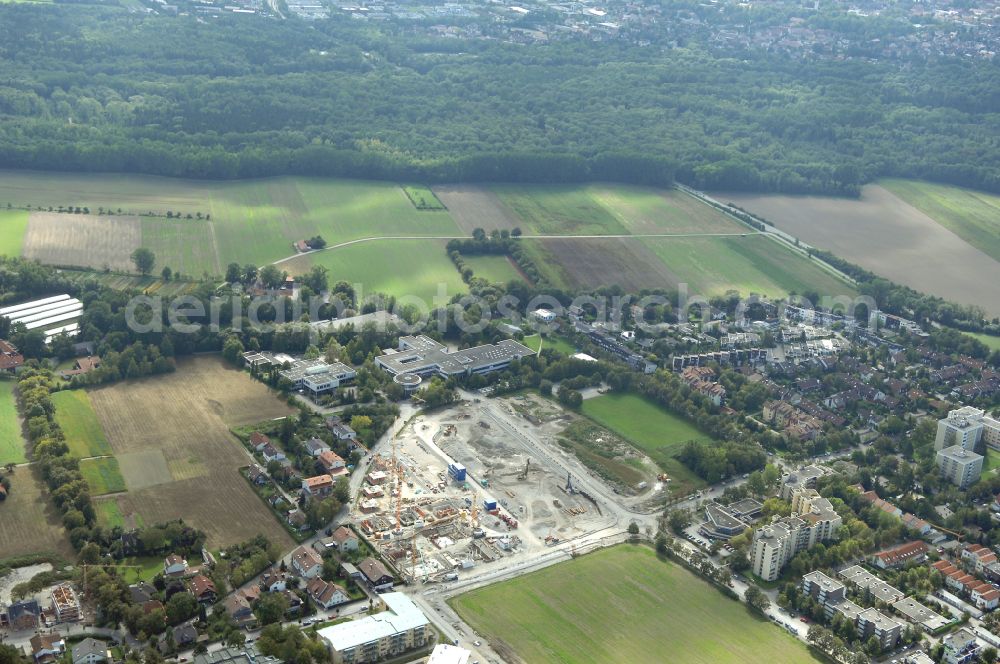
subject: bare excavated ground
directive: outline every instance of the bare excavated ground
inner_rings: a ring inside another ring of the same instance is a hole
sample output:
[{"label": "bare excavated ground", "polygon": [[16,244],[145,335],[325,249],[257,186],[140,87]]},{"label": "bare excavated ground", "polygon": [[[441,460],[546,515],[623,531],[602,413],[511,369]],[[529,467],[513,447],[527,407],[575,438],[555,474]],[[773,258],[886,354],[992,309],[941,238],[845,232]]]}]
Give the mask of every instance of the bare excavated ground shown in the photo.
[{"label": "bare excavated ground", "polygon": [[481,228],[488,232],[494,229],[511,230],[524,224],[516,214],[503,204],[494,192],[479,187],[467,185],[441,185],[433,188],[433,191],[448,209],[452,217],[462,230],[470,234],[476,228]]},{"label": "bare excavated ground", "polygon": [[678,279],[659,258],[643,245],[640,240],[631,238],[585,239],[545,239],[540,241],[556,263],[561,266],[574,288],[586,289],[616,285],[632,292],[645,288],[669,288],[677,285]]},{"label": "bare excavated ground", "polygon": [[130,270],[134,267],[129,258],[132,252],[141,245],[141,225],[139,217],[86,215],[34,212],[29,215],[28,227],[24,238],[22,254],[26,257],[54,265],[88,267],[98,269]]},{"label": "bare excavated ground", "polygon": [[724,193],[712,194],[720,201],[731,202],[772,222],[780,228],[819,248],[824,249],[898,283],[960,303],[980,306],[991,316],[1000,315],[1000,263],[963,240],[930,217],[878,185],[866,185],[859,200],[812,196],[792,196]]}]

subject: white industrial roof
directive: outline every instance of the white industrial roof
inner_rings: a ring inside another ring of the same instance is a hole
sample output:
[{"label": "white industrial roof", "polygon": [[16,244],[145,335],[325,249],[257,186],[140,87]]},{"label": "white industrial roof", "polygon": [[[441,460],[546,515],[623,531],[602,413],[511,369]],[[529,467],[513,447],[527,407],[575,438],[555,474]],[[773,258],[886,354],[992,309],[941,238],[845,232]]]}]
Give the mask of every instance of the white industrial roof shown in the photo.
[{"label": "white industrial roof", "polygon": [[44,331],[47,339],[50,339],[55,336],[65,333],[69,335],[72,335],[79,331],[79,324],[74,322],[70,324]]},{"label": "white industrial roof", "polygon": [[25,324],[26,329],[30,330],[45,327],[60,322],[79,319],[82,314],[82,310],[74,310]]},{"label": "white industrial roof", "polygon": [[460,647],[447,644],[439,644],[433,650],[426,664],[468,664],[471,656],[471,651]]},{"label": "white industrial roof", "polygon": [[78,316],[82,311],[83,306],[80,301],[73,299],[53,305],[48,305],[40,309],[36,309],[30,310],[30,313],[17,314],[9,317],[12,323],[23,323],[27,325],[40,320],[44,320],[49,318],[71,312],[76,312]]},{"label": "white industrial roof", "polygon": [[361,645],[427,625],[428,621],[421,610],[403,593],[393,592],[379,595],[388,607],[386,611],[362,619],[338,624],[318,630],[318,635],[330,644],[332,648],[338,651],[344,651]]},{"label": "white industrial roof", "polygon": [[0,315],[5,316],[9,316],[16,313],[47,305],[53,303],[70,299],[67,293],[62,295],[54,296],[16,305],[0,308]]}]

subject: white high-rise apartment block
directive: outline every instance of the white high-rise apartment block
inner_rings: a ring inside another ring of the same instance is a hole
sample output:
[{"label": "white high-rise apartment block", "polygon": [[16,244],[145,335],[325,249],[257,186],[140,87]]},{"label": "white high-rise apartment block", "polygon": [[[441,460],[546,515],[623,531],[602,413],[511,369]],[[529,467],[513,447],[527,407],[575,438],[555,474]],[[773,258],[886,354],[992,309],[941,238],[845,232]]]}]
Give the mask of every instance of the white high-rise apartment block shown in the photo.
[{"label": "white high-rise apartment block", "polygon": [[981,474],[984,458],[985,457],[956,445],[937,451],[936,462],[944,479],[964,489],[977,481]]},{"label": "white high-rise apartment block", "polygon": [[828,499],[821,497],[814,489],[800,489],[792,495],[793,510],[796,514],[755,530],[751,546],[751,568],[757,576],[767,581],[772,581],[778,578],[781,569],[799,552],[813,546],[818,542],[832,538],[843,521]]},{"label": "white high-rise apartment block", "polygon": [[965,450],[973,451],[983,434],[984,422],[983,424],[984,411],[970,406],[966,406],[950,411],[947,417],[939,421],[935,443],[935,451],[954,446],[958,446]]}]

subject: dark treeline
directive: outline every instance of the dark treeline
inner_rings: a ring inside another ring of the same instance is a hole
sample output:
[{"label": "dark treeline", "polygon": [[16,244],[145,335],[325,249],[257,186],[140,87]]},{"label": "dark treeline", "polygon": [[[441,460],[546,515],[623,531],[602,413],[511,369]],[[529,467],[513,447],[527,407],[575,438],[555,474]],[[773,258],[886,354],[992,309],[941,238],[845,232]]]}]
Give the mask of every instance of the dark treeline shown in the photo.
[{"label": "dark treeline", "polygon": [[696,44],[669,50],[616,43],[562,42],[549,45],[517,46],[497,42],[417,39],[344,19],[309,24],[225,15],[203,24],[192,17],[139,16],[114,7],[32,6],[0,5],[0,167],[145,173],[218,179],[293,174],[364,177],[400,180],[566,182],[601,179],[660,185],[675,179],[702,188],[855,194],[860,184],[881,176],[911,177],[1000,191],[1000,154],[996,109],[1000,107],[1000,69],[996,63],[935,60],[920,63],[806,62],[763,53],[735,59],[713,57]]}]

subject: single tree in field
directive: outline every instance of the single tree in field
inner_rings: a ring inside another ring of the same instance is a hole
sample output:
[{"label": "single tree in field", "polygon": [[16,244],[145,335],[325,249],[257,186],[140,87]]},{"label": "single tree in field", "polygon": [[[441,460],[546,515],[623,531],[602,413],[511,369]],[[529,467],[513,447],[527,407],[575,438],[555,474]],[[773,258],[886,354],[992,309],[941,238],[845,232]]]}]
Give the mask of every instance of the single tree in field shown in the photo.
[{"label": "single tree in field", "polygon": [[131,259],[139,272],[144,275],[148,275],[151,271],[155,263],[155,255],[149,248],[140,247],[133,251],[131,255]]},{"label": "single tree in field", "polygon": [[165,281],[170,281],[173,273],[169,266],[164,266],[161,273],[162,279]]}]

